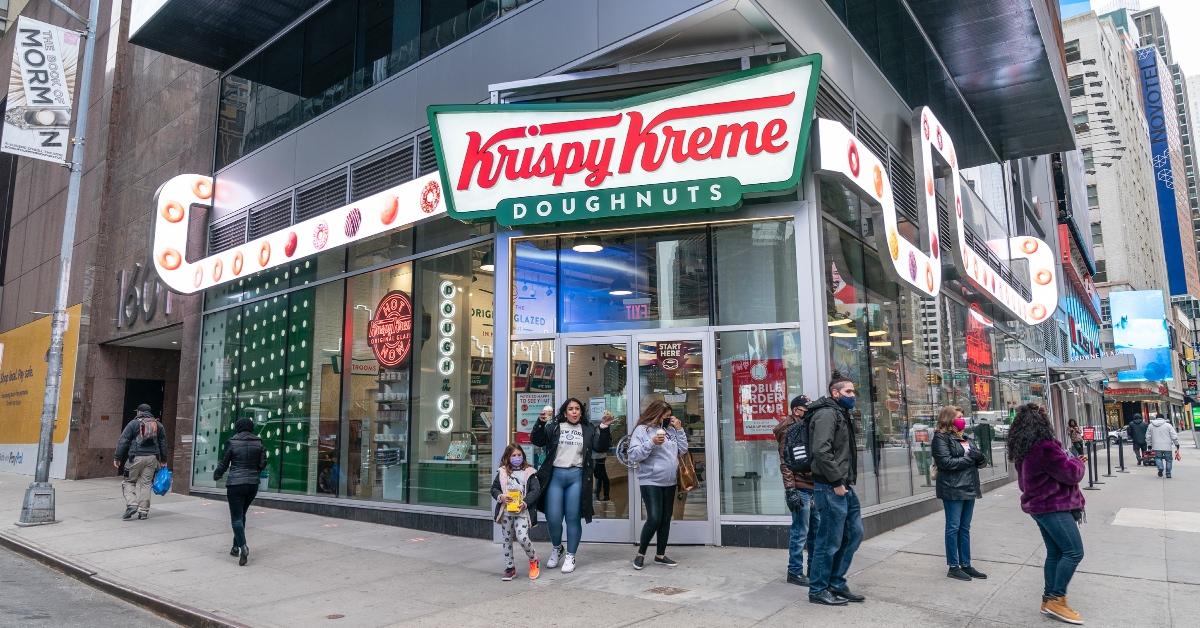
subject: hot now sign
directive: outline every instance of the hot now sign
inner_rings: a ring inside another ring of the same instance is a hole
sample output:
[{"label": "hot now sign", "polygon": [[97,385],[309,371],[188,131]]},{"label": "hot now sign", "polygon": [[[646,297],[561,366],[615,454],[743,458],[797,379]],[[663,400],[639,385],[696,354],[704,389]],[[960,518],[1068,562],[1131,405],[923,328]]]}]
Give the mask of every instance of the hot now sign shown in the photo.
[{"label": "hot now sign", "polygon": [[809,56],[611,103],[593,104],[432,106],[428,109],[450,215],[465,220],[491,218],[510,226],[626,217],[645,214],[737,207],[744,195],[786,191],[798,184],[807,147],[813,101],[820,72],[820,56]]}]

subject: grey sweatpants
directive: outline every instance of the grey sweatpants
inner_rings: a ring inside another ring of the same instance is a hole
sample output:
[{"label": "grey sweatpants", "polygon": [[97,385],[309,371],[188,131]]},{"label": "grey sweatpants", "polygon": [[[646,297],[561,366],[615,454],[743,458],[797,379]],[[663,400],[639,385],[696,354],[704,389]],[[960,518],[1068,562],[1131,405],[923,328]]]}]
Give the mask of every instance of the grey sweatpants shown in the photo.
[{"label": "grey sweatpants", "polygon": [[152,492],[152,484],[155,473],[159,466],[157,457],[153,455],[136,456],[127,466],[125,479],[122,483],[122,492],[128,507],[137,507],[139,513],[144,514],[149,512]]}]

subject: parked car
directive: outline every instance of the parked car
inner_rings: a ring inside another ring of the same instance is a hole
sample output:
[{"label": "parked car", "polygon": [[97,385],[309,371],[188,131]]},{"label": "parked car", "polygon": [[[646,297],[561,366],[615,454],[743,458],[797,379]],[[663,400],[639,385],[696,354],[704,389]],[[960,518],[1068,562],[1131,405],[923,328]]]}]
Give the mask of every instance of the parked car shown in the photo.
[{"label": "parked car", "polygon": [[1127,441],[1129,440],[1128,435],[1125,429],[1121,427],[1121,429],[1112,430],[1108,432],[1108,440],[1113,444],[1118,444],[1120,439]]}]

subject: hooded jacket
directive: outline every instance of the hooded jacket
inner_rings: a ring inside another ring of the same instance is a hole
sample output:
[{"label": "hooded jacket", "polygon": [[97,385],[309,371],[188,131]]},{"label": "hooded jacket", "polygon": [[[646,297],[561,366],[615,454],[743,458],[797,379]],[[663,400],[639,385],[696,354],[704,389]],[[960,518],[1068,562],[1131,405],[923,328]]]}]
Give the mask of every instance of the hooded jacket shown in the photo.
[{"label": "hooded jacket", "polygon": [[809,447],[811,451],[813,481],[835,486],[839,485],[849,487],[856,483],[857,475],[857,450],[853,422],[848,411],[844,409],[833,399],[827,396],[818,400],[808,408],[807,420],[812,421]]},{"label": "hooded jacket", "polygon": [[[525,514],[530,520],[530,525],[537,525],[538,521],[536,506],[542,494],[542,488],[539,482],[536,471],[530,465],[510,477],[516,477],[522,488],[522,500],[526,506]],[[492,497],[496,502],[493,514],[494,519],[498,519],[502,510],[506,506],[498,499],[507,489],[511,472],[502,466],[494,477],[490,492]]]},{"label": "hooded jacket", "polygon": [[936,495],[941,500],[962,500],[982,498],[978,468],[986,466],[987,460],[979,447],[971,447],[969,451],[963,448],[959,436],[937,430],[932,439],[932,456],[937,466]]},{"label": "hooded jacket", "polygon": [[1147,437],[1148,425],[1141,417],[1137,417],[1130,422],[1126,429],[1128,436],[1133,443],[1145,448]]},{"label": "hooded jacket", "polygon": [[[123,429],[116,448],[115,460],[122,462],[141,456],[155,456],[160,463],[167,463],[167,453],[165,429],[162,423],[155,418],[152,414],[139,412]],[[138,436],[143,417],[157,422],[157,436],[141,443]]]},{"label": "hooded jacket", "polygon": [[1179,447],[1179,443],[1177,433],[1173,425],[1165,419],[1161,418],[1156,418],[1151,420],[1146,433],[1146,443],[1147,447],[1156,451],[1171,451]]},{"label": "hooded jacket", "polygon": [[1031,515],[1059,512],[1068,512],[1084,508],[1084,498],[1078,486],[1084,476],[1086,468],[1082,460],[1068,455],[1059,442],[1051,438],[1034,443],[1018,466],[1018,484],[1021,491],[1021,507],[1024,512]]},{"label": "hooded jacket", "polygon": [[244,431],[236,434],[227,441],[223,456],[213,476],[214,481],[220,480],[227,470],[229,474],[226,482],[226,486],[259,484],[259,479],[261,471],[266,468],[266,452],[260,438],[252,432]]},{"label": "hooded jacket", "polygon": [[[611,445],[611,431],[608,427],[602,428],[587,421],[582,421],[584,449],[582,473],[583,486],[580,495],[582,519],[590,523],[594,514],[593,493],[593,474],[596,461],[588,452],[607,452]],[[553,462],[556,458],[560,432],[560,422],[554,419],[547,421],[537,421],[530,434],[531,443],[545,449],[545,460],[537,472],[539,484],[543,488],[538,509],[545,512],[544,498],[554,472]]]},{"label": "hooded jacket", "polygon": [[811,474],[801,474],[793,472],[789,466],[783,462],[785,459],[785,439],[787,431],[798,422],[806,421],[805,417],[799,417],[789,414],[778,422],[773,432],[778,444],[781,476],[785,490],[794,489],[813,490],[813,486]]}]

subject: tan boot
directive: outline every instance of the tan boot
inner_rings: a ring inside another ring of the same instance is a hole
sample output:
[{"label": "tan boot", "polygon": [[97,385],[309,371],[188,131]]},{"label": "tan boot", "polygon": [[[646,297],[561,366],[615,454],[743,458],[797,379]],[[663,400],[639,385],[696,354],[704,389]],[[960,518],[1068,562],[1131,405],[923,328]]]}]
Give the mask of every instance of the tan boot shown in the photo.
[{"label": "tan boot", "polygon": [[1068,606],[1066,596],[1050,598],[1043,603],[1042,612],[1061,621],[1076,625],[1081,625],[1084,623],[1080,614]]}]

